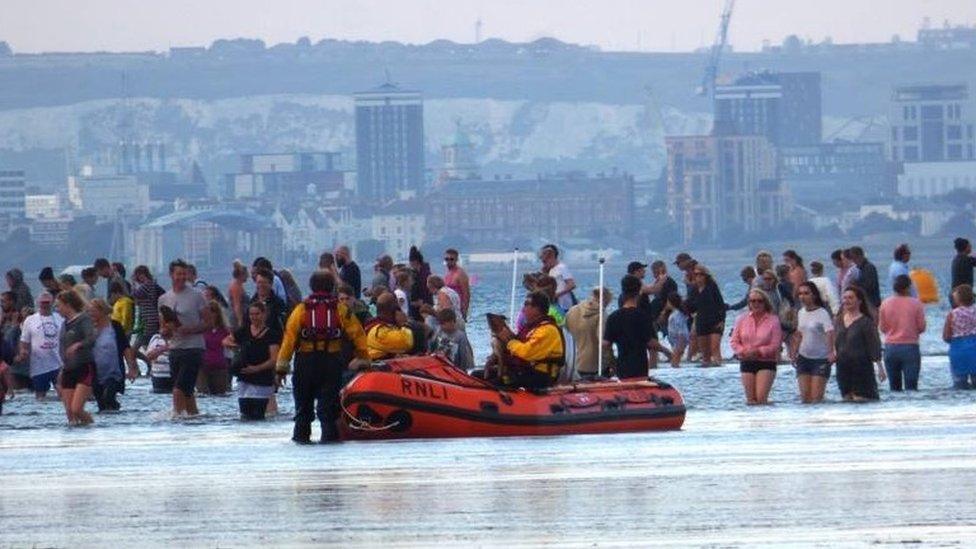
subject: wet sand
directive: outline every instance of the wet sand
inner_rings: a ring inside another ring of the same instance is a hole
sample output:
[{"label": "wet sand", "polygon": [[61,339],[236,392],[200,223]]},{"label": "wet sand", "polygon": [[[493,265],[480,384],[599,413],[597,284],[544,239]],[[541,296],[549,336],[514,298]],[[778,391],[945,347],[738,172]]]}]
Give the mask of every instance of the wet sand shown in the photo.
[{"label": "wet sand", "polygon": [[[307,545],[376,546],[486,545],[633,546],[856,546],[886,544],[972,546],[976,541],[976,405],[976,392],[950,391],[945,359],[928,358],[923,368],[921,392],[895,395],[882,391],[882,403],[855,405],[839,403],[832,381],[827,403],[808,407],[798,404],[791,368],[781,367],[770,407],[747,407],[742,403],[736,368],[661,370],[658,375],[679,386],[690,403],[687,421],[682,432],[627,435],[361,443],[300,447],[289,443],[290,421],[284,416],[265,423],[238,423],[235,398],[201,398],[202,418],[174,422],[166,417],[166,396],[149,394],[147,380],[140,380],[123,399],[123,413],[97,416],[93,428],[65,428],[58,403],[36,403],[25,394],[8,403],[0,420],[0,517],[0,545],[45,547]],[[291,411],[290,398],[283,397],[282,410]]]}]

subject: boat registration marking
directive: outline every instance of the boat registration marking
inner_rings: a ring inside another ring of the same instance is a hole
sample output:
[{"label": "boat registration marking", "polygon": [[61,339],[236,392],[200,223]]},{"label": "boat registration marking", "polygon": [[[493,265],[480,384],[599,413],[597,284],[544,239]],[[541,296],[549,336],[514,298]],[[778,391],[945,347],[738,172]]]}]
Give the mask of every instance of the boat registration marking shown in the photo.
[{"label": "boat registration marking", "polygon": [[449,400],[449,392],[447,386],[416,380],[401,378],[401,392],[405,395],[428,398],[436,400]]}]

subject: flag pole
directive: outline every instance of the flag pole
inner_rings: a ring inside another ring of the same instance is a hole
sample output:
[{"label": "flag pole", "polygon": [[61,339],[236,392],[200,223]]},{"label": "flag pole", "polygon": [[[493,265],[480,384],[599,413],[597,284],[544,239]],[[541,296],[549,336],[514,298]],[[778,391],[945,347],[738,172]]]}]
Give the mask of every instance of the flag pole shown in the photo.
[{"label": "flag pole", "polygon": [[604,276],[605,258],[601,257],[599,260],[599,282],[598,286],[599,300],[598,307],[599,311],[598,316],[598,377],[602,377],[603,361],[603,351],[602,346],[604,327],[603,329],[604,317]]}]

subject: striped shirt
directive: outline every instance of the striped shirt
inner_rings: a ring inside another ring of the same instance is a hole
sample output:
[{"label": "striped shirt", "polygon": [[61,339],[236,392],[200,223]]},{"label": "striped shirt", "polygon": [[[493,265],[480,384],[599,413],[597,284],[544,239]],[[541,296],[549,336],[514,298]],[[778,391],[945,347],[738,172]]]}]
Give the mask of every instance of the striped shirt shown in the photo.
[{"label": "striped shirt", "polygon": [[158,333],[160,328],[158,305],[158,300],[166,291],[154,281],[151,281],[140,285],[133,292],[133,296],[139,311],[139,316],[143,330],[143,334],[150,337]]}]

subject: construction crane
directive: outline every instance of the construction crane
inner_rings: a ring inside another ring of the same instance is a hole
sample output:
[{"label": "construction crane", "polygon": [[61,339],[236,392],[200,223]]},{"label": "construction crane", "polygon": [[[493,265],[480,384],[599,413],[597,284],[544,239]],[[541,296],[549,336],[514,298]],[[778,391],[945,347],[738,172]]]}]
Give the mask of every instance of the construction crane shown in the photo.
[{"label": "construction crane", "polygon": [[699,96],[713,97],[720,61],[722,53],[726,46],[727,42],[728,29],[735,2],[735,0],[725,0],[719,28],[714,42],[710,50],[701,85],[697,91]]}]

